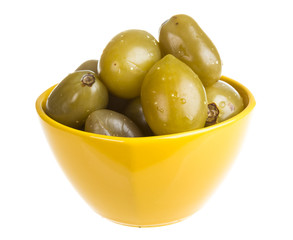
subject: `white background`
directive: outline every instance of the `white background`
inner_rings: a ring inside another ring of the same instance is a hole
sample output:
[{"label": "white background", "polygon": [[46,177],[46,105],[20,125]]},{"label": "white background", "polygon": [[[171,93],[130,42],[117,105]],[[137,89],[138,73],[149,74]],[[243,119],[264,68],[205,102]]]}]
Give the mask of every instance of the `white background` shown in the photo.
[{"label": "white background", "polygon": [[[291,1],[248,1],[185,1],[128,1],[44,1],[1,1],[0,8],[0,70],[1,137],[0,154],[0,239],[128,239],[223,239],[227,240],[234,239],[293,239],[293,159],[292,155],[293,143],[292,85],[293,79],[293,18]],[[76,192],[64,175],[52,154],[42,131],[34,106],[36,98],[47,88],[60,81],[83,61],[90,59],[99,59],[103,48],[112,37],[123,30],[134,28],[144,29],[157,38],[160,24],[173,15],[182,12],[193,17],[214,42],[223,60],[223,74],[239,81],[249,88],[255,96],[257,103],[243,146],[231,170],[217,190],[201,210],[182,222],[164,227],[140,229],[122,226],[111,222],[94,213]]]}]

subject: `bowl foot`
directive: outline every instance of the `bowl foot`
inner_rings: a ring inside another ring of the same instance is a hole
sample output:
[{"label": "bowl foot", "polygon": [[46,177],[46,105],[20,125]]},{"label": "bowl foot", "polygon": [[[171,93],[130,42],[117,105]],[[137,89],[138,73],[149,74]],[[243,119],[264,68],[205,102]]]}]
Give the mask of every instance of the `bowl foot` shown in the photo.
[{"label": "bowl foot", "polygon": [[177,223],[182,221],[186,219],[187,218],[183,218],[181,219],[169,222],[156,224],[131,224],[117,221],[112,219],[107,219],[117,224],[126,226],[131,227],[142,228],[159,227],[165,226]]}]

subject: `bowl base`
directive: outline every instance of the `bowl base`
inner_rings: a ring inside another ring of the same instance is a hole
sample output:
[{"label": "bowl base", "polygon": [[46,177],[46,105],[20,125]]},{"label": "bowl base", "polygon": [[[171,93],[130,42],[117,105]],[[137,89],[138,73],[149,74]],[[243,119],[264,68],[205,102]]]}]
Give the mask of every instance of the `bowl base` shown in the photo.
[{"label": "bowl base", "polygon": [[188,217],[183,218],[178,220],[177,220],[165,223],[153,224],[147,225],[143,225],[131,224],[117,221],[112,219],[107,219],[117,224],[130,227],[143,228],[160,227],[169,225],[177,223],[182,221],[186,219]]}]

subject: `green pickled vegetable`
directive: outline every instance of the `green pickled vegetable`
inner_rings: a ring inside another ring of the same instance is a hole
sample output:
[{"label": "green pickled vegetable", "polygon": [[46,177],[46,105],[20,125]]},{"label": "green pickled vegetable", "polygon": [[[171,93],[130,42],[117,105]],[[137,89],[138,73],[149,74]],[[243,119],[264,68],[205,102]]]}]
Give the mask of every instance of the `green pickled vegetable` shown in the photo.
[{"label": "green pickled vegetable", "polygon": [[241,96],[236,89],[229,84],[220,80],[212,85],[206,88],[206,92],[209,106],[209,113],[210,117],[207,120],[206,126],[212,125],[216,123],[222,122],[234,116],[239,113],[244,109],[244,105],[243,100]]},{"label": "green pickled vegetable", "polygon": [[219,54],[214,44],[199,26],[194,19],[186,15],[180,14],[172,17],[161,25],[159,36],[159,42],[163,54],[172,54],[185,63],[197,74],[205,86],[211,85],[221,78],[222,63]]},{"label": "green pickled vegetable", "polygon": [[109,136],[128,137],[139,137],[144,136],[134,122],[124,115],[120,113],[107,109],[101,109],[93,112],[89,115],[86,121],[85,126],[85,131]]},{"label": "green pickled vegetable", "polygon": [[94,72],[98,75],[98,60],[88,60],[84,62],[76,69],[76,71],[85,70],[90,70]]},{"label": "green pickled vegetable", "polygon": [[204,127],[207,116],[207,103],[206,94],[202,83],[196,74],[184,63],[176,58],[172,55],[167,55],[152,67],[144,79],[141,91],[141,102],[146,120],[153,132],[157,135],[176,133],[192,130]]},{"label": "green pickled vegetable", "polygon": [[142,82],[146,74],[153,64],[161,58],[161,54],[158,42],[156,40],[152,35],[145,31],[141,30],[127,30],[116,35],[108,44],[105,48],[100,58],[99,67],[101,80],[104,82],[108,89],[112,94],[122,98],[130,99],[139,96]]},{"label": "green pickled vegetable", "polygon": [[104,84],[100,81],[95,73],[91,71],[77,71],[70,74],[59,83],[53,90],[49,96],[46,103],[46,112],[50,117],[59,122],[70,127],[80,129],[84,124],[86,119],[90,113],[98,109],[105,108],[108,102],[108,92]]}]

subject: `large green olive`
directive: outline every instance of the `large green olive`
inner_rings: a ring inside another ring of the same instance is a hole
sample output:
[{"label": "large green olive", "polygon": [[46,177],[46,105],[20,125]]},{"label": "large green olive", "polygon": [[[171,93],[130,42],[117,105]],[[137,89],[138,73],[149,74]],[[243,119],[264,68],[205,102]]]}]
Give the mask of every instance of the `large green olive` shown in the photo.
[{"label": "large green olive", "polygon": [[141,91],[141,102],[146,120],[153,132],[158,135],[168,134],[182,132],[204,127],[207,116],[207,103],[206,94],[202,83],[196,74],[184,63],[172,55],[167,55],[157,62],[150,70],[145,77]]},{"label": "large green olive", "polygon": [[161,25],[159,36],[159,42],[163,54],[172,54],[191,67],[193,71],[197,74],[205,86],[211,85],[218,80],[221,76],[222,63],[217,49],[209,38],[199,26],[194,19],[186,15],[180,14],[172,17]]},{"label": "large green olive", "polygon": [[105,109],[101,109],[93,112],[89,115],[86,121],[85,126],[85,131],[99,134],[111,136],[128,137],[139,137],[143,136],[143,135],[137,126],[129,118],[122,114],[111,110]]},{"label": "large green olive", "polygon": [[209,117],[207,121],[207,126],[224,121],[234,116],[239,113],[244,109],[244,105],[243,100],[241,96],[237,91],[237,90],[227,83],[220,80],[212,85],[206,88],[206,92],[210,111],[209,112]]},{"label": "large green olive", "polygon": [[153,134],[147,122],[146,122],[142,107],[140,97],[137,97],[129,102],[125,109],[125,115],[129,117],[141,130],[144,134],[144,135],[148,136],[153,135]]},{"label": "large green olive", "polygon": [[98,75],[98,60],[92,59],[94,60],[88,60],[82,63],[76,70],[76,71],[85,70],[90,70],[94,72]]},{"label": "large green olive", "polygon": [[50,117],[59,122],[65,125],[75,128],[80,129],[84,125],[85,121],[89,114],[95,110],[106,107],[108,102],[108,92],[104,84],[100,81],[95,73],[91,71],[77,71],[70,74],[59,83],[54,89],[49,96],[46,103],[46,112]]},{"label": "large green olive", "polygon": [[156,40],[152,35],[145,31],[141,30],[127,30],[116,35],[108,44],[105,48],[101,56],[99,64],[100,75],[101,79],[105,84],[111,93],[119,97],[129,99],[139,96],[142,82],[145,75],[152,65],[161,58],[161,54],[158,42]]}]

